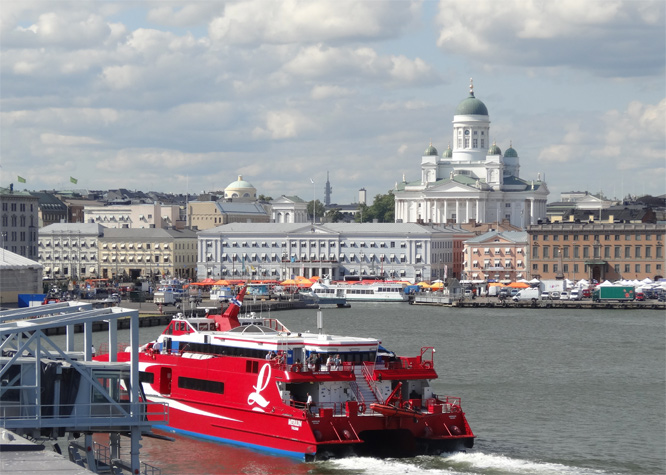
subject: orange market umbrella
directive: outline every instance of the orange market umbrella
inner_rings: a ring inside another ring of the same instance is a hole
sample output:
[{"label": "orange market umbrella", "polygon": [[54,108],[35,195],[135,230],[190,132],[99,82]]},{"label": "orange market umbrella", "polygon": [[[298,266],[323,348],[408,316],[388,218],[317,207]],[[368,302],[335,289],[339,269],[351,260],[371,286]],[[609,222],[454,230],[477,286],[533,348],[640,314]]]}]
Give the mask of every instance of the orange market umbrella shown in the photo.
[{"label": "orange market umbrella", "polygon": [[286,280],[281,282],[281,285],[284,286],[293,286],[297,285],[297,282],[293,279],[288,279]]},{"label": "orange market umbrella", "polygon": [[508,283],[508,287],[515,288],[519,288],[519,289],[531,287],[527,284],[522,282],[513,282],[509,284]]},{"label": "orange market umbrella", "polygon": [[432,289],[440,289],[444,287],[444,283],[442,282],[435,282],[437,283],[433,283],[430,287]]},{"label": "orange market umbrella", "polygon": [[224,286],[228,286],[230,285],[229,281],[225,280],[222,279],[222,280],[215,281],[213,285]]},{"label": "orange market umbrella", "polygon": [[314,276],[309,279],[311,282],[315,282],[319,280],[321,278],[318,276]]}]

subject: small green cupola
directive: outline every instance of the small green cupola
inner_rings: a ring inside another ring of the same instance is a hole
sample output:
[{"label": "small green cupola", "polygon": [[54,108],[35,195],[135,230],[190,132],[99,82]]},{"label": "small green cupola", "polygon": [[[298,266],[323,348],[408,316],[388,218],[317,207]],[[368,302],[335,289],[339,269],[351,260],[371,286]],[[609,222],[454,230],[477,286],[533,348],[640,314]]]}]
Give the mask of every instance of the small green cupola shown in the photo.
[{"label": "small green cupola", "polygon": [[510,141],[510,146],[509,148],[505,150],[504,157],[507,158],[517,158],[518,156],[518,154],[516,150],[512,147],[512,143]]},{"label": "small green cupola", "polygon": [[452,151],[450,143],[449,143],[448,147],[444,152],[442,155],[443,158],[452,158]]},{"label": "small green cupola", "polygon": [[495,142],[493,142],[493,145],[489,148],[488,153],[488,155],[501,155],[501,149],[497,146]]},{"label": "small green cupola", "polygon": [[429,147],[425,150],[423,155],[426,156],[436,156],[438,155],[438,151],[437,150],[432,144],[432,142],[431,141]]}]

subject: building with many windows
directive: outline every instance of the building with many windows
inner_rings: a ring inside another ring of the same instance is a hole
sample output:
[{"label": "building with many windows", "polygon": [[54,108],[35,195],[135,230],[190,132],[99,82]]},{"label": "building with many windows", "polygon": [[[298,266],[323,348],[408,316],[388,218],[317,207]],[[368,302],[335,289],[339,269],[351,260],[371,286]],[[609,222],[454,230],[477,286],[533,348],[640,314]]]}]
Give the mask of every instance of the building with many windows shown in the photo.
[{"label": "building with many windows", "polygon": [[530,246],[529,269],[531,278],[545,279],[566,278],[572,280],[586,279],[600,282],[606,280],[614,281],[623,279],[630,280],[656,279],[664,276],[666,235],[666,224],[652,223],[562,222],[534,225],[527,229]]},{"label": "building with many windows", "polygon": [[90,278],[95,278],[99,276],[98,245],[99,238],[103,235],[105,228],[99,224],[87,223],[60,223],[49,225],[39,230],[38,255],[39,262],[43,265],[44,278],[69,278],[76,280]]},{"label": "building with many windows", "polygon": [[7,188],[0,188],[0,247],[19,255],[33,260],[37,260],[38,226],[38,205],[39,199],[26,191],[18,191],[11,185]]},{"label": "building with many windows", "polygon": [[86,206],[84,209],[84,217],[85,223],[93,223],[100,224],[108,228],[167,228],[176,227],[180,228],[185,226],[184,217],[181,217],[181,208],[177,205],[164,205],[158,202],[151,204],[137,204],[102,206]]},{"label": "building with many windows", "polygon": [[476,97],[470,84],[470,95],[458,105],[454,114],[452,144],[441,156],[432,144],[425,150],[421,159],[421,178],[408,183],[404,177],[402,183],[397,183],[393,192],[395,196],[395,222],[445,223],[492,222],[507,219],[513,225],[523,228],[546,218],[546,205],[549,192],[545,182],[539,174],[530,180],[519,177],[520,162],[518,153],[510,143],[504,154],[495,143],[490,141],[490,120],[487,106]]},{"label": "building with many windows", "polygon": [[144,278],[152,280],[164,277],[174,277],[190,279],[195,277],[197,253],[197,237],[195,232],[187,229],[182,230],[154,228],[112,228],[104,230],[104,234],[99,240],[99,259],[100,277],[126,280]]},{"label": "building with many windows", "polygon": [[192,201],[187,204],[188,221],[192,229],[205,230],[225,224],[237,222],[260,222],[265,223],[270,221],[269,213],[266,210],[259,202],[238,202],[216,201]]},{"label": "building with many windows", "polygon": [[522,231],[491,231],[465,241],[464,256],[465,280],[480,282],[497,282],[508,283],[527,278],[527,264],[528,237],[526,232]]},{"label": "building with many windows", "polygon": [[283,280],[297,275],[327,277],[334,279],[380,277],[410,281],[444,279],[448,277],[460,277],[453,268],[455,249],[462,255],[462,242],[474,235],[455,226],[426,226],[410,223],[335,223],[317,224],[283,223],[251,224],[235,223],[199,232],[197,278],[242,278]]}]

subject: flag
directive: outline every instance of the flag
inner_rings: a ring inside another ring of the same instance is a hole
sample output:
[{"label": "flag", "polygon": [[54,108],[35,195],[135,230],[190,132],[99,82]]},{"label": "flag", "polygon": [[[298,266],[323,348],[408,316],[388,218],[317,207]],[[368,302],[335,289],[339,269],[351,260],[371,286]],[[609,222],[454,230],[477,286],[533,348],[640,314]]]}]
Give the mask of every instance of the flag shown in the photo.
[{"label": "flag", "polygon": [[230,302],[230,303],[239,307],[242,307],[242,302],[236,299],[237,298],[232,298]]},{"label": "flag", "polygon": [[70,176],[70,182],[74,184],[77,184],[78,183],[78,179],[76,179]]},{"label": "flag", "polygon": [[26,183],[26,179],[20,176],[17,176],[18,182],[21,183]]}]

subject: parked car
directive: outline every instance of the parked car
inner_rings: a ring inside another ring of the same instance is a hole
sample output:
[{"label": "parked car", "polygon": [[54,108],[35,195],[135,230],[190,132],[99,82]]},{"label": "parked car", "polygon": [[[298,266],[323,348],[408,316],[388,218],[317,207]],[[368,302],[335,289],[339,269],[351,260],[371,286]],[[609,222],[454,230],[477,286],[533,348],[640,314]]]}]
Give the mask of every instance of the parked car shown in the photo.
[{"label": "parked car", "polygon": [[556,300],[560,299],[560,292],[558,291],[552,291],[550,295],[550,297],[552,300]]},{"label": "parked car", "polygon": [[539,288],[534,287],[532,288],[528,288],[520,290],[517,294],[512,297],[513,301],[526,300],[531,300],[536,301],[540,296],[539,292]]},{"label": "parked car", "polygon": [[583,289],[582,290],[582,298],[591,298],[592,294],[591,290],[589,288],[585,288]]},{"label": "parked car", "polygon": [[640,301],[645,301],[646,299],[645,294],[642,292],[636,292],[635,295],[635,300]]},{"label": "parked car", "polygon": [[506,288],[501,288],[498,294],[498,298],[502,299],[506,298],[510,296],[510,290]]},{"label": "parked car", "polygon": [[541,293],[541,300],[547,300],[551,298],[550,295],[549,291],[545,291]]},{"label": "parked car", "polygon": [[562,300],[569,300],[570,298],[570,296],[568,292],[566,291],[561,291],[560,294],[559,299]]},{"label": "parked car", "polygon": [[570,292],[569,299],[572,300],[581,300],[581,291],[578,289],[574,289]]}]

